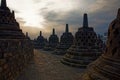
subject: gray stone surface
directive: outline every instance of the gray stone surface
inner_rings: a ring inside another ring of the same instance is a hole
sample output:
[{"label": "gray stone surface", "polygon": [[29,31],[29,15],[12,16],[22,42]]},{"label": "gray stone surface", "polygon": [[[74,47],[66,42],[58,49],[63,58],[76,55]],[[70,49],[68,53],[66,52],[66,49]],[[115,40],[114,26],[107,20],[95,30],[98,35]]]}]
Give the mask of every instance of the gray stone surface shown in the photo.
[{"label": "gray stone surface", "polygon": [[21,73],[21,74],[18,78],[17,80],[78,80],[80,76],[79,75],[85,70],[78,69],[80,68],[75,68],[67,66],[61,63],[60,64],[60,59],[63,57],[61,56],[50,54],[50,52],[41,51],[39,50],[35,50],[34,53],[34,61],[33,61],[29,64],[28,68],[25,69],[23,73]]}]

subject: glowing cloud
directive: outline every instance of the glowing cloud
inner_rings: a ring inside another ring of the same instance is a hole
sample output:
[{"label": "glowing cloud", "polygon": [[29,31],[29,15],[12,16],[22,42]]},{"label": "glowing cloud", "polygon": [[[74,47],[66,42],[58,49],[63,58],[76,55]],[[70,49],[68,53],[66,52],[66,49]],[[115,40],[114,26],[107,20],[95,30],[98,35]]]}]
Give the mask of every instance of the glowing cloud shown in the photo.
[{"label": "glowing cloud", "polygon": [[[48,37],[51,33],[52,28],[55,28],[58,35],[61,35],[63,31],[64,33],[64,28],[66,23],[70,24],[70,31],[72,32],[76,32],[79,26],[80,27],[82,24],[82,18],[84,12],[88,13],[89,17],[89,25],[95,27],[95,30],[100,33],[106,31],[107,29],[108,24],[109,24],[113,17],[114,16],[117,14],[115,13],[119,7],[120,4],[119,0],[108,0],[110,1],[104,0],[7,0],[8,6],[11,8],[9,9],[15,10],[16,14],[16,19],[20,22],[21,28],[22,28],[24,32],[29,32],[33,39],[34,38],[37,36],[38,36],[40,30],[42,30],[44,35]],[[104,30],[102,29],[105,28]]]}]

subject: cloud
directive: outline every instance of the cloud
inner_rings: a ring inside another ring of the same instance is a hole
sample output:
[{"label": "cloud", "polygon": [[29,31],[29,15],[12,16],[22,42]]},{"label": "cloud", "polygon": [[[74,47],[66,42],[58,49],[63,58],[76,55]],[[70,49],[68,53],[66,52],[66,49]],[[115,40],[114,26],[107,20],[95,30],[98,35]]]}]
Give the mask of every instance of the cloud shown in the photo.
[{"label": "cloud", "polygon": [[[38,37],[36,36],[39,36],[40,31],[44,31],[43,30],[42,28],[38,28],[34,26],[30,27],[32,26],[24,26],[26,22],[25,22],[23,18],[15,18],[18,20],[16,21],[20,23],[20,30],[21,28],[23,32],[25,35],[27,31],[28,33],[32,40],[33,39]],[[43,35],[47,36],[44,32]]]},{"label": "cloud", "polygon": [[31,37],[34,38],[36,38],[39,34],[39,30],[43,31],[43,35],[46,37],[47,37],[51,34],[52,30],[52,28],[55,28],[57,32],[56,32],[60,37],[65,30],[65,24],[68,23],[70,27],[70,31],[74,34],[78,29],[80,27],[82,27],[83,19],[83,15],[84,13],[88,13],[89,21],[89,26],[95,27],[94,28],[97,33],[102,33],[106,32],[111,21],[116,17],[117,9],[119,8],[120,2],[119,0],[81,0],[12,0],[10,1],[8,0],[8,6],[16,12],[16,17],[19,22],[24,33],[27,32],[29,32]]},{"label": "cloud", "polygon": [[[45,27],[51,29],[51,27],[49,25],[53,25],[52,28],[54,25],[54,27],[60,31],[64,31],[64,27],[66,23],[69,23],[71,27],[72,30],[70,31],[74,32],[77,31],[77,28],[82,27],[83,20],[83,16],[84,12],[87,12],[88,13],[89,21],[89,26],[94,27],[96,32],[99,33],[103,33],[107,31],[108,27],[108,26],[110,23],[115,17],[120,4],[119,1],[120,0],[113,0],[115,1],[111,0],[107,1],[108,0],[90,0],[88,1],[83,1],[83,3],[85,4],[82,10],[81,7],[80,2],[79,4],[76,8],[65,12],[64,11],[48,10],[48,8],[46,8],[42,9],[42,10],[44,14],[41,15],[44,17],[45,21]],[[82,0],[76,0],[77,3]]]},{"label": "cloud", "polygon": [[42,1],[40,0],[31,0],[35,3],[38,3]]}]

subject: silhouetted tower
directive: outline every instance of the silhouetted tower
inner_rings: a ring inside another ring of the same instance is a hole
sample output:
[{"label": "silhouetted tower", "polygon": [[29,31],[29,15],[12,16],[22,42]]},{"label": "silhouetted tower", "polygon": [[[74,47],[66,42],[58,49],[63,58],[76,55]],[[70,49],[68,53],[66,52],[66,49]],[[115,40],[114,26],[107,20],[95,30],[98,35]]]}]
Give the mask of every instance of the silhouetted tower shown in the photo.
[{"label": "silhouetted tower", "polygon": [[10,10],[7,6],[6,0],[1,0],[1,4],[0,9],[3,9],[5,11],[10,11]]},{"label": "silhouetted tower", "polygon": [[6,8],[7,6],[6,0],[1,0],[1,6],[2,8]]},{"label": "silhouetted tower", "polygon": [[12,10],[12,14],[15,19],[15,12],[13,11]]},{"label": "silhouetted tower", "polygon": [[66,53],[67,49],[73,44],[73,40],[74,38],[71,32],[69,32],[69,28],[68,24],[66,24],[65,31],[62,35],[60,39],[60,42],[58,46],[57,45],[55,52],[54,50],[54,54],[62,55]]},{"label": "silhouetted tower", "polygon": [[42,36],[42,31],[40,31],[40,36]]},{"label": "silhouetted tower", "polygon": [[50,42],[46,44],[44,48],[44,50],[49,51],[50,50],[54,50],[59,42],[59,38],[58,37],[55,33],[55,29],[53,27],[52,34],[50,36],[48,42]]},{"label": "silhouetted tower", "polygon": [[88,27],[88,20],[87,13],[85,13],[83,19],[83,27],[86,28]]},{"label": "silhouetted tower", "polygon": [[46,42],[45,38],[42,36],[42,31],[40,31],[39,36],[37,38],[37,42],[40,49],[44,47]]},{"label": "silhouetted tower", "polygon": [[68,33],[69,31],[69,27],[67,23],[66,26],[65,32]]},{"label": "silhouetted tower", "polygon": [[55,35],[55,29],[53,27],[53,35]]},{"label": "silhouetted tower", "polygon": [[25,35],[27,39],[31,40],[30,39],[28,32],[26,32],[26,35]]},{"label": "silhouetted tower", "polygon": [[59,41],[59,39],[57,35],[55,33],[55,29],[53,27],[53,31],[51,36],[50,34],[49,41],[50,46],[55,48]]}]

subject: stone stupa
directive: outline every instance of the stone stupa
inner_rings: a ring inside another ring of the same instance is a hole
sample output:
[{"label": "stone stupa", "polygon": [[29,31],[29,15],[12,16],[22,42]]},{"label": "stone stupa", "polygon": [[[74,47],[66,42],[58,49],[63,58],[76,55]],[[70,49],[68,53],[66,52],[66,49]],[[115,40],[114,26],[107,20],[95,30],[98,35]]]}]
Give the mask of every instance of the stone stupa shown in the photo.
[{"label": "stone stupa", "polygon": [[79,80],[120,80],[120,9],[119,7],[118,13],[116,19],[112,21],[109,27],[108,32],[108,37],[106,49],[102,55],[103,56],[101,56],[95,61],[89,65],[87,70],[86,71]]},{"label": "stone stupa", "polygon": [[46,41],[46,40],[42,35],[42,31],[40,31],[40,35],[38,36],[36,42],[35,40],[36,44],[35,46],[40,49],[44,48]]},{"label": "stone stupa", "polygon": [[58,37],[55,33],[55,29],[53,29],[52,34],[53,35],[50,35],[48,43],[45,45],[44,50],[49,51],[50,49],[50,51],[55,49],[59,42],[59,38]]},{"label": "stone stupa", "polygon": [[65,54],[68,48],[73,44],[73,40],[74,38],[71,32],[69,32],[69,27],[67,23],[66,25],[66,29],[62,36],[61,35],[60,42],[53,53],[54,54],[61,55]]},{"label": "stone stupa", "polygon": [[0,11],[0,80],[16,80],[16,79],[20,74],[28,65],[28,64],[33,58],[33,47],[31,41],[27,39],[20,28],[19,24],[16,20],[15,18],[15,14],[13,10],[12,11],[8,8],[7,3],[7,1],[5,0],[1,0]]},{"label": "stone stupa", "polygon": [[28,33],[27,31],[25,37],[29,40],[31,40]]},{"label": "stone stupa", "polygon": [[84,68],[90,63],[98,58],[98,55],[99,57],[102,51],[97,44],[97,37],[96,33],[95,33],[93,28],[92,27],[88,27],[88,19],[87,14],[84,14],[83,23],[83,27],[79,28],[75,35],[74,44],[70,47],[65,55],[61,61],[62,63],[72,66],[77,67]]},{"label": "stone stupa", "polygon": [[19,24],[16,20],[15,18],[15,14],[13,10],[12,13],[8,7],[7,8],[6,0],[1,0],[0,13],[0,39],[4,38],[5,39],[10,39],[8,38],[13,39],[11,38],[16,39],[14,38],[19,39],[25,38],[25,36],[19,26]]}]

